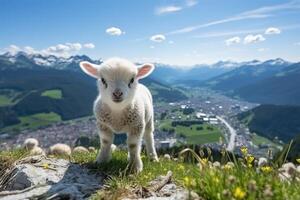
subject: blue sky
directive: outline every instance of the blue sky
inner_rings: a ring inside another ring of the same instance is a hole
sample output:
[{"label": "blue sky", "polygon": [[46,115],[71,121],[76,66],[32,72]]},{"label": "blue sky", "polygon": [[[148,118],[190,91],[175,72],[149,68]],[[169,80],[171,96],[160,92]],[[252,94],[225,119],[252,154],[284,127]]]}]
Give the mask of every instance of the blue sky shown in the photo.
[{"label": "blue sky", "polygon": [[245,61],[255,59],[264,60],[279,57],[292,61],[300,61],[300,0],[178,0],[174,1],[164,0],[82,0],[0,0],[0,48],[1,52],[9,51],[14,52],[21,50],[29,52],[67,56],[74,54],[86,54],[94,58],[106,58],[114,56],[124,57],[134,61],[144,62],[148,61],[155,62],[160,62],[179,65],[190,65],[198,63],[211,63],[223,60]]}]

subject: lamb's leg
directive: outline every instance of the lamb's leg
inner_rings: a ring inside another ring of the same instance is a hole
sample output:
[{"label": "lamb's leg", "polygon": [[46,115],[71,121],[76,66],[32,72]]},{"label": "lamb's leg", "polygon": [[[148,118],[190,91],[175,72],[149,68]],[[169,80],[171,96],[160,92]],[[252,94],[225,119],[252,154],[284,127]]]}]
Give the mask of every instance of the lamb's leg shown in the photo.
[{"label": "lamb's leg", "polygon": [[96,161],[98,163],[108,162],[111,158],[111,146],[114,138],[114,134],[113,133],[109,128],[104,126],[104,125],[99,124],[98,126],[99,130],[100,142],[101,144],[100,151],[98,154]]},{"label": "lamb's leg", "polygon": [[129,163],[130,169],[137,173],[142,171],[143,167],[143,165],[140,154],[141,152],[141,147],[142,135],[141,133],[135,134],[137,133],[128,133],[127,138],[127,142],[129,154]]},{"label": "lamb's leg", "polygon": [[148,157],[153,161],[157,162],[158,160],[158,159],[155,147],[153,131],[154,131],[153,122],[154,121],[149,121],[151,122],[148,122],[145,129],[144,138],[145,143]]}]

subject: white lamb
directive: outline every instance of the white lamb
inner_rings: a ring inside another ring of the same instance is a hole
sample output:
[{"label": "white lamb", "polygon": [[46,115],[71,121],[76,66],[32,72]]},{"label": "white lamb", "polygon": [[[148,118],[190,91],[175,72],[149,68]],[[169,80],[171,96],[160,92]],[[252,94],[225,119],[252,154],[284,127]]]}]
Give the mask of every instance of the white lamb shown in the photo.
[{"label": "white lamb", "polygon": [[129,153],[129,162],[132,168],[136,172],[140,172],[143,168],[143,164],[140,155],[142,138],[144,137],[148,156],[154,161],[158,161],[157,154],[154,145],[153,130],[154,130],[152,98],[150,91],[143,85],[138,82],[141,79],[149,75],[154,70],[154,66],[151,64],[144,64],[139,67],[137,67],[131,62],[124,59],[116,58],[111,58],[100,65],[96,65],[88,62],[81,62],[80,67],[84,72],[98,80],[99,95],[94,103],[94,113],[96,117],[99,131],[101,146],[100,152],[97,157],[97,163],[100,163],[109,161],[111,157],[111,147],[115,133],[126,132],[127,134],[127,142]]}]

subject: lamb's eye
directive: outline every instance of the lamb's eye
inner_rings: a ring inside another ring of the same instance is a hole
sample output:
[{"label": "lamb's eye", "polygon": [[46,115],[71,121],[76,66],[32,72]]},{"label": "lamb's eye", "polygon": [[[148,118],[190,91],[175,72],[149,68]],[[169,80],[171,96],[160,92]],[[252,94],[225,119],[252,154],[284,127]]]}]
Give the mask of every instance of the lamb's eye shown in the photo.
[{"label": "lamb's eye", "polygon": [[134,81],[134,78],[131,78],[130,82],[129,82],[128,86],[129,88]]},{"label": "lamb's eye", "polygon": [[103,86],[104,84],[107,88],[107,84],[104,78],[101,78],[101,82],[103,83]]}]

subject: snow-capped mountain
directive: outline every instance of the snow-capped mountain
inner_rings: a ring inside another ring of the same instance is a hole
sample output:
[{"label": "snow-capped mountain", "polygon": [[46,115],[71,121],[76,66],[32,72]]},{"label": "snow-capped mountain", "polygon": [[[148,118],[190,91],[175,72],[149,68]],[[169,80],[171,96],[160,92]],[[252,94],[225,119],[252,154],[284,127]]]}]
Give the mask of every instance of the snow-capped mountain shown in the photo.
[{"label": "snow-capped mountain", "polygon": [[0,69],[5,69],[28,68],[43,68],[64,69],[75,70],[75,71],[79,70],[78,66],[79,62],[83,61],[87,61],[92,62],[96,64],[99,64],[103,61],[99,60],[93,60],[87,56],[85,55],[81,55],[71,56],[67,58],[63,57],[59,57],[52,55],[30,54],[28,54],[24,52],[19,52],[15,54],[12,54],[7,52],[6,54],[0,55]]}]

